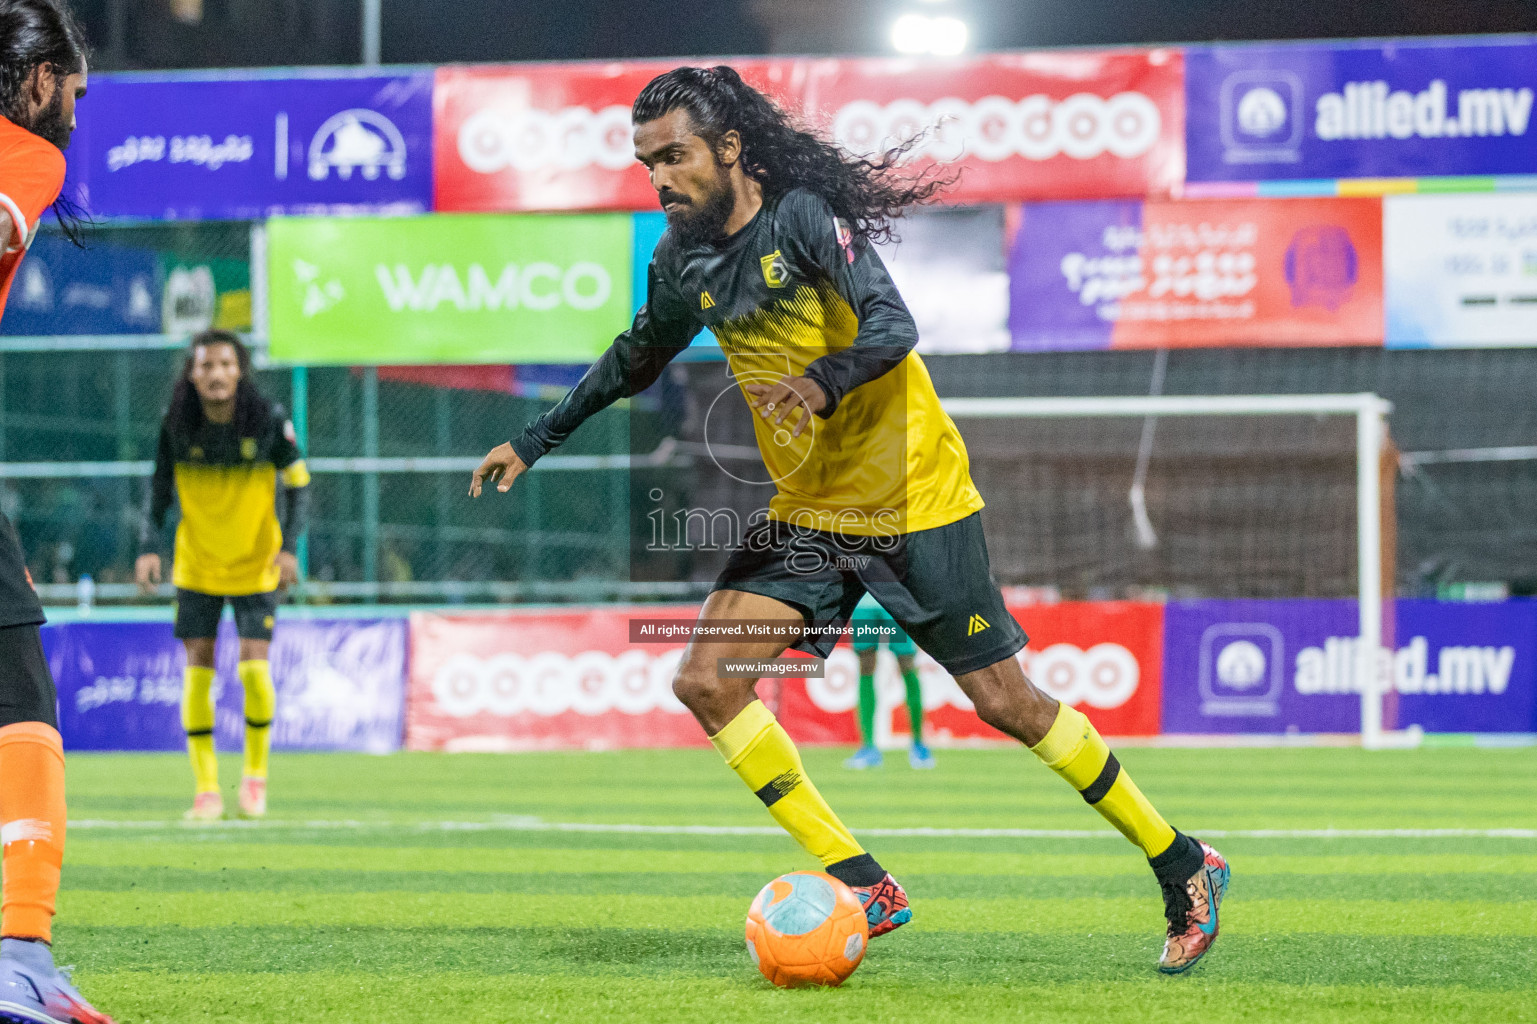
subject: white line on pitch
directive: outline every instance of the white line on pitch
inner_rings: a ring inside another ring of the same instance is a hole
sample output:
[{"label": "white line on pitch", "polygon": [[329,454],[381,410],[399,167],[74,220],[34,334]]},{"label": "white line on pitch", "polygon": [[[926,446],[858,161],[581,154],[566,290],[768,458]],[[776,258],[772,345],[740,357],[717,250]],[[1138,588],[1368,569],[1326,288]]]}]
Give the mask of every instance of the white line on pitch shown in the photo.
[{"label": "white line on pitch", "polygon": [[[439,821],[405,822],[344,820],[281,820],[259,821],[232,820],[213,823],[193,823],[176,820],[135,820],[87,819],[69,822],[69,828],[79,830],[174,830],[182,832],[241,830],[351,830],[509,832],[609,833],[661,835],[769,836],[782,834],[781,828],[770,826],[655,825],[648,824],[551,822],[530,818],[508,818],[489,821]],[[1511,828],[1476,829],[1456,828],[1428,829],[1384,828],[1380,829],[1315,829],[1193,830],[1203,838],[1287,839],[1292,838],[1482,838],[1537,839],[1537,829]],[[878,837],[1041,839],[1117,839],[1120,834],[1111,830],[911,827],[854,829],[855,834]]]}]

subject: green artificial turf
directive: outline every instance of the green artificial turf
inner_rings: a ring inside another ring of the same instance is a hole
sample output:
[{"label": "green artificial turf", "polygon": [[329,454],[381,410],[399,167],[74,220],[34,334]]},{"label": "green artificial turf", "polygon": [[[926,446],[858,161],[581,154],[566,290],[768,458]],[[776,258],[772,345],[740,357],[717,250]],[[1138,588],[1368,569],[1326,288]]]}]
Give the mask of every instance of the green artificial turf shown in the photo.
[{"label": "green artificial turf", "polygon": [[[915,922],[874,944],[862,967],[841,990],[776,991],[754,971],[742,944],[742,920],[753,894],[775,874],[814,865],[783,835],[752,832],[773,822],[711,750],[529,755],[275,755],[268,821],[185,827],[175,820],[190,800],[190,773],[180,756],[72,755],[68,766],[72,828],[55,937],[59,961],[75,964],[83,992],[122,1024],[341,1022],[884,1022],[1524,1021],[1537,1019],[1537,837],[1537,749],[1443,748],[1393,752],[1301,748],[1245,750],[1123,749],[1122,762],[1175,825],[1198,836],[1209,830],[1515,830],[1515,835],[1337,837],[1231,836],[1213,840],[1234,866],[1216,950],[1187,977],[1163,978],[1153,968],[1163,938],[1160,896],[1142,857],[1027,753],[1013,750],[940,751],[938,771],[913,773],[898,756],[873,773],[845,773],[840,750],[805,750],[808,771],[855,830],[1067,830],[1062,837],[947,834],[865,835],[866,846],[908,886]],[[560,827],[587,823],[647,825],[654,831],[595,831]],[[747,834],[680,832],[670,826],[737,827]]]}]

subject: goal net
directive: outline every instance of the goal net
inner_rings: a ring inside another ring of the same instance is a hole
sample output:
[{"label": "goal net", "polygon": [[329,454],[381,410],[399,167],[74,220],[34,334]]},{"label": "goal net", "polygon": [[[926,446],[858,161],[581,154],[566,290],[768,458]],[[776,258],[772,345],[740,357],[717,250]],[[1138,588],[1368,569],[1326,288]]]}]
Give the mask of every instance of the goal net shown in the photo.
[{"label": "goal net", "polygon": [[1383,648],[1393,573],[1393,460],[1385,420],[1390,404],[1372,394],[1262,395],[950,399],[944,404],[965,435],[973,476],[988,501],[988,536],[993,568],[1001,582],[1038,587],[1072,598],[1257,598],[1346,597],[1356,599],[1360,642],[1354,646],[1355,678],[1361,691],[1361,738],[1365,746],[1398,745],[1414,738],[1386,727],[1394,719],[1379,686],[1377,653]]}]

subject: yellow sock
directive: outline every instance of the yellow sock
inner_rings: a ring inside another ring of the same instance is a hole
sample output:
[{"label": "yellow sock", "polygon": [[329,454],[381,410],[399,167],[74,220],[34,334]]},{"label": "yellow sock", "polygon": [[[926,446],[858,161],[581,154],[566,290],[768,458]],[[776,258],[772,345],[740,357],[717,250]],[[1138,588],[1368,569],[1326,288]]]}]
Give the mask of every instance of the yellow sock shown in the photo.
[{"label": "yellow sock", "polygon": [[188,751],[192,766],[197,793],[219,790],[217,763],[213,733],[215,716],[211,691],[215,676],[215,668],[187,665],[184,674],[184,689],[182,703],[182,722],[187,734]]},{"label": "yellow sock", "polygon": [[806,776],[799,754],[789,736],[762,702],[755,700],[724,728],[710,739],[729,765],[766,805],[771,815],[799,844],[826,866],[867,855]]},{"label": "yellow sock", "polygon": [[267,777],[272,722],[275,712],[276,697],[268,660],[246,660],[238,663],[237,671],[245,692],[245,717],[246,725],[244,755],[244,775],[263,779]]},{"label": "yellow sock", "polygon": [[1045,737],[1030,749],[1051,769],[1081,793],[1085,800],[1132,842],[1142,848],[1147,857],[1154,858],[1170,849],[1177,835],[1132,781],[1086,716],[1064,704],[1059,704],[1058,715]]}]

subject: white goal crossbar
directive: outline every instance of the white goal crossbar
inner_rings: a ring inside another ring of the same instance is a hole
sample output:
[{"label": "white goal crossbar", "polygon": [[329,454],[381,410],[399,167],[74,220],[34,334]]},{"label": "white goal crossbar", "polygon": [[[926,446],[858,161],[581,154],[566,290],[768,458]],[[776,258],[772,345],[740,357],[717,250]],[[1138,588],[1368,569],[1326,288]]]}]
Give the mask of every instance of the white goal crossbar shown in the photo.
[{"label": "white goal crossbar", "polygon": [[1385,435],[1385,421],[1392,408],[1390,402],[1373,393],[1333,394],[1185,396],[1169,395],[1110,397],[974,398],[947,399],[942,404],[951,417],[958,419],[1202,416],[1336,415],[1356,418],[1358,610],[1359,628],[1357,675],[1361,688],[1361,742],[1364,748],[1377,749],[1417,744],[1419,731],[1392,731],[1384,730],[1377,661],[1383,637],[1382,548],[1382,498],[1379,473]]}]

